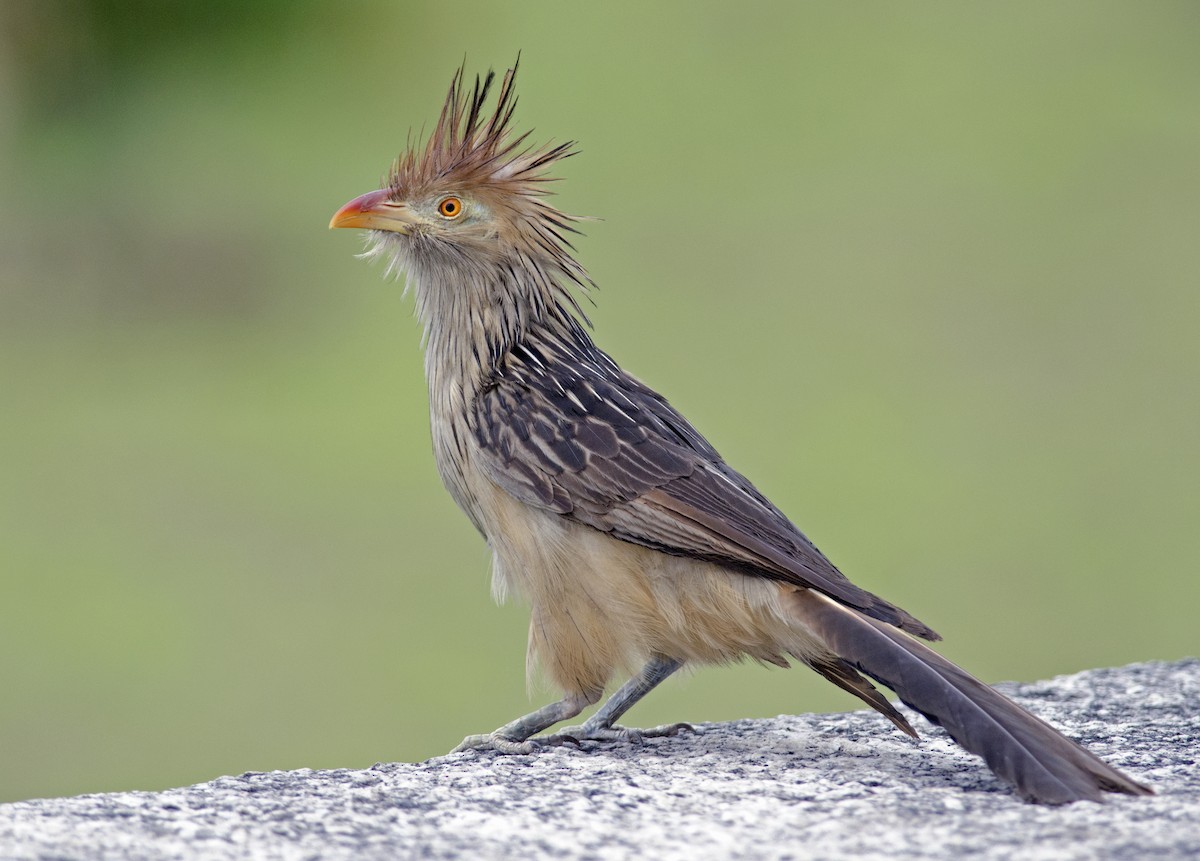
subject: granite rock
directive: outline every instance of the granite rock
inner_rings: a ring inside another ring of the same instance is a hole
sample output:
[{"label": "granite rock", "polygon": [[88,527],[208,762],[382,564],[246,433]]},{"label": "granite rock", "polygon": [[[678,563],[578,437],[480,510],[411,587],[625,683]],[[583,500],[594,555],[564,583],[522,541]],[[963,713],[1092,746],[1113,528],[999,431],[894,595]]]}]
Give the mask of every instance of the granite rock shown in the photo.
[{"label": "granite rock", "polygon": [[369,769],[250,773],[168,791],[101,794],[0,804],[0,859],[168,859],[649,858],[892,859],[908,857],[960,859],[1200,858],[1200,659],[1089,671],[1042,682],[998,687],[1158,793],[1148,798],[1109,796],[1106,802],[1047,808],[1022,803],[975,758],[958,749],[943,732],[915,718],[923,739],[911,741],[873,712],[792,716],[697,726],[694,733],[630,744],[551,748],[527,757],[463,752],[418,763],[379,764]]}]

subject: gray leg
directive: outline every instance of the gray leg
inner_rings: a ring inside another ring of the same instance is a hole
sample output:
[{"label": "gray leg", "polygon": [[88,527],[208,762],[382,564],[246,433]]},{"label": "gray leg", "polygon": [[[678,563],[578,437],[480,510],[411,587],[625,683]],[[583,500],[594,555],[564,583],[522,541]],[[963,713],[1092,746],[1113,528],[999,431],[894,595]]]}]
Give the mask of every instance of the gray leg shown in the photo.
[{"label": "gray leg", "polygon": [[450,752],[460,752],[473,749],[492,750],[506,754],[530,754],[536,746],[529,737],[559,722],[573,717],[598,700],[601,692],[597,691],[594,695],[577,694],[568,696],[557,702],[549,704],[529,714],[512,721],[489,734],[473,735],[466,738]]},{"label": "gray leg", "polygon": [[692,730],[691,725],[684,723],[666,725],[642,730],[614,726],[617,720],[651,690],[682,666],[682,661],[659,656],[650,660],[637,676],[632,678],[608,699],[600,709],[580,727],[568,727],[545,740],[549,744],[587,740],[606,741],[611,740],[641,742],[643,738],[674,735],[683,730]]},{"label": "gray leg", "polygon": [[650,660],[637,676],[632,678],[608,699],[600,709],[583,725],[585,730],[612,727],[618,719],[651,690],[682,666],[682,661],[657,657]]}]

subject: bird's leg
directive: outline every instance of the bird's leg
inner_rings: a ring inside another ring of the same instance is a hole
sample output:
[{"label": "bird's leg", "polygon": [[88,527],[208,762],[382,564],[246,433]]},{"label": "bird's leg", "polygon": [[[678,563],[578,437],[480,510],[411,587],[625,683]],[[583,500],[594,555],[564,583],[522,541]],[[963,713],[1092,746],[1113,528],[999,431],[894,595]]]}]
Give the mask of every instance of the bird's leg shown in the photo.
[{"label": "bird's leg", "polygon": [[581,726],[566,728],[543,740],[549,744],[587,740],[606,741],[614,740],[640,743],[645,737],[658,737],[675,735],[684,730],[694,730],[690,724],[680,723],[659,726],[647,729],[634,729],[616,726],[615,722],[645,695],[681,667],[683,661],[657,656],[649,661],[643,669],[610,697],[598,711]]},{"label": "bird's leg", "polygon": [[580,693],[572,694],[506,724],[491,733],[469,736],[453,749],[451,753],[473,750],[493,750],[503,754],[527,754],[533,752],[539,744],[528,740],[531,736],[559,722],[573,717],[599,699],[601,690],[594,693]]}]

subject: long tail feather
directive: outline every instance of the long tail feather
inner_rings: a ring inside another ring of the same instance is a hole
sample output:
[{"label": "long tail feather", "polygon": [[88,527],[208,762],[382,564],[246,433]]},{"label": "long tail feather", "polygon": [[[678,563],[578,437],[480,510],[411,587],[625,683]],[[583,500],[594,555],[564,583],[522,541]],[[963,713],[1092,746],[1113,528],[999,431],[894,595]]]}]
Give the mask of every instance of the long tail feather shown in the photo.
[{"label": "long tail feather", "polygon": [[807,665],[830,681],[862,700],[885,716],[898,728],[912,738],[919,738],[918,734],[903,715],[865,678],[856,669],[841,658],[803,658]]},{"label": "long tail feather", "polygon": [[1105,791],[1139,795],[1152,794],[1149,788],[1130,779],[1019,706],[929,648],[895,628],[847,608],[812,590],[795,593],[792,608],[798,622],[824,640],[829,649],[851,666],[896,692],[902,701],[944,729],[965,749],[982,757],[994,773],[1014,786],[1026,800],[1048,804],[1064,804],[1079,800],[1099,801]]}]

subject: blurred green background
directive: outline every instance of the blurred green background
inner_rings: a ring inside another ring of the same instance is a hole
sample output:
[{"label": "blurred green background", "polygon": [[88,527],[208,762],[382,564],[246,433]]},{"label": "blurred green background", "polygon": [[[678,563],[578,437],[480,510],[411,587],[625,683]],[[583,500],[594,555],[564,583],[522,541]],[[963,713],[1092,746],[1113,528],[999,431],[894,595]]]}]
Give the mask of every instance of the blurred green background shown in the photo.
[{"label": "blurred green background", "polygon": [[[913,611],[947,636],[944,651],[987,680],[1039,678],[1080,669],[1196,653],[1200,535],[1200,7],[1193,3],[815,4],[167,3],[6,0],[0,14],[0,799],[178,785],[245,771],[424,759],[526,711],[523,607],[491,605],[485,547],[442,491],[431,460],[417,329],[399,286],[356,259],[360,237],[325,229],[339,204],[374,187],[410,131],[432,123],[454,68],[502,68],[523,51],[518,120],[540,139],[578,139],[584,154],[565,163],[560,206],[597,217],[578,247],[600,288],[594,315],[602,345],[676,404],[852,577]],[[630,723],[713,720],[858,706],[812,673],[716,668],[670,684],[632,712]]]}]

